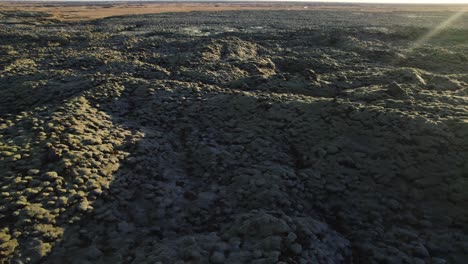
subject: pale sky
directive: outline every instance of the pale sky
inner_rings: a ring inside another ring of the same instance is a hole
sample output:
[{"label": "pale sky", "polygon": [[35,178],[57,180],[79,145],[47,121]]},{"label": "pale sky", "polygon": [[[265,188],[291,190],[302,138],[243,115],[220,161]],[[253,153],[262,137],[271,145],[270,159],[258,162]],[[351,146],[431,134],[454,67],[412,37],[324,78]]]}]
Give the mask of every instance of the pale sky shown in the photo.
[{"label": "pale sky", "polygon": [[[468,0],[251,0],[254,1],[279,1],[279,2],[283,1],[288,2],[286,1],[305,2],[338,2],[345,3],[343,2],[356,3],[397,3],[401,4],[410,3],[418,3],[445,4],[468,4]],[[130,1],[128,2],[135,1],[146,1],[144,0],[42,0],[45,1],[56,1],[60,2],[61,1],[65,2],[68,1],[102,1],[100,2],[109,1]],[[248,2],[250,0],[200,0],[203,1],[221,2],[238,1],[244,1]],[[171,0],[145,0],[148,1],[166,1],[171,2]],[[33,0],[16,0],[19,1],[35,1]],[[189,0],[174,0],[177,1],[191,1]],[[6,0],[0,0],[1,2]],[[194,1],[198,0],[191,0]]]},{"label": "pale sky", "polygon": [[442,4],[455,3],[468,4],[468,0],[335,0],[337,1],[334,0],[330,1],[320,1],[323,2],[364,2],[373,3],[377,2],[382,3],[438,3]]},{"label": "pale sky", "polygon": [[[231,2],[242,1],[248,2],[251,1],[255,1],[259,2],[264,1],[271,1],[286,2],[290,1],[297,2],[321,2],[325,3],[329,2],[350,3],[383,3],[406,4],[468,4],[468,0],[174,0],[174,2],[181,1],[195,1],[218,2],[226,2],[233,1]],[[19,2],[24,1],[44,1],[55,2],[80,1],[84,2],[88,1],[97,2],[114,1],[112,2],[121,1],[130,2],[134,1],[138,1],[142,2],[147,1],[156,1],[171,2],[171,0],[15,0]],[[10,1],[8,0],[0,0],[0,2],[5,1]]]},{"label": "pale sky", "polygon": [[300,0],[298,1],[319,2],[351,2],[372,3],[377,3],[375,2],[384,3],[442,3],[440,4],[449,3],[460,3],[464,4],[464,3],[468,4],[468,0],[328,0],[330,1],[324,0]]}]

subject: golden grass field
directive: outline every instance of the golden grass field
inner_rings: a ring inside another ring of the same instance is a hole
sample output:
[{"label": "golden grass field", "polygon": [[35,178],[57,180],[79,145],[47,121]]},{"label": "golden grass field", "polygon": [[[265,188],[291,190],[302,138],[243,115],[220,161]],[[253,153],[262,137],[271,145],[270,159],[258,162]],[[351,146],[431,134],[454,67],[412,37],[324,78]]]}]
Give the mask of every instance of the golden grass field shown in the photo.
[{"label": "golden grass field", "polygon": [[244,10],[329,10],[333,11],[340,10],[360,11],[389,12],[414,11],[426,11],[430,12],[439,11],[458,11],[461,9],[468,9],[468,5],[380,5],[358,4],[339,4],[283,2],[276,3],[268,2],[252,2],[248,3],[244,2],[216,3],[191,2],[187,3],[129,3],[125,2],[121,3],[114,2],[104,3],[72,3],[74,4],[44,2],[40,3],[36,2],[23,3],[15,2],[0,2],[0,11],[13,11],[17,10],[26,11],[36,11],[48,13],[52,19],[72,21],[90,20],[113,16],[174,12],[211,11]]}]

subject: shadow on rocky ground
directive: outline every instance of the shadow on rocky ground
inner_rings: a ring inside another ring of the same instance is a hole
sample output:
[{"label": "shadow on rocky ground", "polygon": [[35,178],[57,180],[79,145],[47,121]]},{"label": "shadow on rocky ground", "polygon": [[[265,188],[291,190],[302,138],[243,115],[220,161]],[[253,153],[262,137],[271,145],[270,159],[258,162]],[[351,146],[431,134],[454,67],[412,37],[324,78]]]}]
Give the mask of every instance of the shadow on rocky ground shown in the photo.
[{"label": "shadow on rocky ground", "polygon": [[[60,262],[64,257],[87,256],[91,262],[127,261],[168,263],[177,259],[194,262],[234,263],[255,260],[260,263],[313,261],[324,262],[334,259],[335,263],[368,262],[369,258],[381,261],[412,261],[429,257],[429,252],[443,255],[439,242],[447,234],[446,230],[463,226],[463,216],[455,204],[448,206],[446,199],[456,201],[457,197],[443,185],[451,178],[463,177],[462,158],[435,134],[436,127],[423,121],[391,111],[371,113],[358,104],[339,100],[252,93],[232,90],[214,91],[184,83],[163,81],[158,88],[140,86],[134,91],[125,91],[112,109],[121,109],[125,114],[116,118],[124,127],[137,128],[141,137],[110,185],[108,196],[95,202],[90,216],[64,236],[65,241],[50,257]],[[434,144],[430,148],[440,149],[434,153],[422,154],[429,148],[423,144]],[[393,257],[391,251],[396,243],[400,253]],[[434,230],[434,226],[445,231],[440,233]]]}]

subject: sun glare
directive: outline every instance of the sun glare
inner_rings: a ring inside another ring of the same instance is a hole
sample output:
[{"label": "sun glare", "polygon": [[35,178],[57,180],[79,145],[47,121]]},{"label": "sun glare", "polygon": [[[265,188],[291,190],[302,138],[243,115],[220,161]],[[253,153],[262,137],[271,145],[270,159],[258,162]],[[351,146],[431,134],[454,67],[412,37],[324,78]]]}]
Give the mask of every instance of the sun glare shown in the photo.
[{"label": "sun glare", "polygon": [[[355,2],[372,2],[391,3],[418,3],[425,4],[423,3],[430,4],[442,4],[457,3],[464,4],[462,3],[468,4],[468,0],[450,0],[446,1],[438,0],[362,0],[360,1],[353,1]],[[349,2],[353,2],[352,0]]]},{"label": "sun glare", "polygon": [[410,52],[424,45],[428,41],[432,38],[437,35],[452,24],[453,23],[464,15],[467,11],[468,10],[459,10],[461,11],[457,12],[451,16],[442,23],[432,30],[430,31],[426,34],[413,43],[408,52]]},{"label": "sun glare", "polygon": [[468,4],[468,0],[333,0],[329,1],[323,0],[305,0],[303,1],[322,2],[346,2],[367,3],[384,3],[403,4]]}]

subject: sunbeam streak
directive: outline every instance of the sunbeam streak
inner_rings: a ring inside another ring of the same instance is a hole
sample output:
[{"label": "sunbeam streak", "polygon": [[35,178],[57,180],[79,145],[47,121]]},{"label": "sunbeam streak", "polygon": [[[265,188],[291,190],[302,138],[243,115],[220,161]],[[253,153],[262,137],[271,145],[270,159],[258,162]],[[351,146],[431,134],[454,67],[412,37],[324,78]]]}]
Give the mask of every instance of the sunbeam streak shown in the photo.
[{"label": "sunbeam streak", "polygon": [[454,14],[438,26],[432,30],[427,33],[412,44],[407,52],[411,52],[416,49],[422,46],[426,43],[432,38],[437,35],[453,23],[464,15],[467,11],[466,9],[463,9],[458,12]]}]

